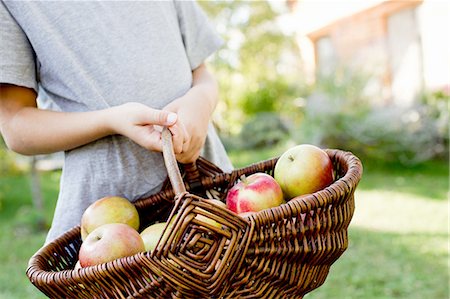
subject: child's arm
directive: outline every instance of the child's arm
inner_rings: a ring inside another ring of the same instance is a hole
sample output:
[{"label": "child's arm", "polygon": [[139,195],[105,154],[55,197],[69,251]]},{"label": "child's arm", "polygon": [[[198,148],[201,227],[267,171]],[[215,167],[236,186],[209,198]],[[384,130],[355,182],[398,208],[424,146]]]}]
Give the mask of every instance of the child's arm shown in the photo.
[{"label": "child's arm", "polygon": [[[176,115],[167,111],[157,110],[138,103],[129,103],[118,106],[96,111],[71,113],[43,110],[36,108],[36,93],[32,89],[5,84],[0,84],[0,131],[8,147],[12,150],[25,155],[43,154],[72,149],[109,135],[118,134],[126,136],[147,149],[161,152],[160,132],[152,125],[173,125],[177,119]],[[170,129],[174,135],[174,147],[176,153],[180,153],[182,148],[181,135],[178,128]]]},{"label": "child's arm", "polygon": [[178,161],[184,163],[194,162],[198,157],[206,139],[208,127],[212,114],[218,102],[218,86],[216,81],[212,74],[207,70],[206,65],[202,64],[193,71],[193,84],[191,89],[183,96],[175,100],[163,109],[174,112],[178,115],[178,121],[173,127],[184,133],[182,151],[176,155]]}]

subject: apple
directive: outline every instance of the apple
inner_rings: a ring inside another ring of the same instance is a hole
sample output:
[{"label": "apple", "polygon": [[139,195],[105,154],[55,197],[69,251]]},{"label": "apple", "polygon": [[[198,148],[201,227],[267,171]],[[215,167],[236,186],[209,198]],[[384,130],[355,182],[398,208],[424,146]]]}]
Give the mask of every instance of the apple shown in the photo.
[{"label": "apple", "polygon": [[245,212],[257,212],[266,209],[278,206],[284,203],[283,193],[279,185],[273,177],[265,173],[260,172],[249,175],[248,177],[242,176],[240,181],[233,186],[227,193],[226,204],[228,209],[238,214]]},{"label": "apple", "polygon": [[[214,220],[204,215],[200,214],[199,214],[194,218],[200,221],[204,222],[215,227],[220,228],[222,227],[222,225]],[[208,199],[204,201],[206,201],[215,205],[222,208],[227,209],[227,207],[225,203],[217,199]],[[207,214],[211,214],[211,212],[206,211],[202,210],[204,209],[198,208],[203,211]]]},{"label": "apple", "polygon": [[[143,230],[140,234],[144,242],[146,252],[147,251],[152,251],[155,249],[158,242],[162,235],[165,226],[167,222],[160,222],[149,226]],[[209,218],[199,213],[195,218],[197,220],[218,228],[221,228],[221,224],[212,219]],[[177,216],[176,213],[172,219],[172,223]],[[210,214],[206,210],[205,213]],[[199,209],[204,211],[203,209],[199,208]],[[169,226],[168,229],[169,230],[171,226]]]},{"label": "apple", "polygon": [[[161,237],[162,233],[167,222],[160,222],[149,226],[143,230],[140,234],[144,242],[146,251],[151,251],[155,249],[158,241]],[[221,224],[199,213],[195,218],[196,220],[204,222],[212,226],[219,228],[221,228]],[[217,199],[204,199],[206,201],[226,209],[226,204],[221,201]],[[177,215],[176,213],[172,218],[172,223],[177,216]],[[201,208],[198,209],[204,211],[207,215],[210,212],[205,211]],[[167,228],[170,229],[170,226]]]},{"label": "apple", "polygon": [[75,270],[82,268],[79,260],[78,260],[75,265],[74,267],[74,271]]},{"label": "apple", "polygon": [[138,211],[132,203],[125,198],[117,196],[107,196],[109,197],[104,197],[91,204],[85,211],[82,216],[81,223],[81,237],[84,241],[89,234],[98,227],[104,224],[113,223],[121,223],[126,224],[137,230],[139,229],[139,224],[140,224]]},{"label": "apple", "polygon": [[[163,222],[159,223],[156,223],[147,227],[140,233],[141,237],[143,240],[145,248],[145,251],[152,251],[155,249],[158,242],[160,238],[167,223],[168,222]],[[167,228],[170,229],[170,226]]]},{"label": "apple", "polygon": [[[211,216],[207,216],[200,214],[196,214],[198,215],[194,218],[197,220],[215,227],[217,228],[221,228],[222,226],[221,224],[214,220],[210,218],[209,217]],[[205,212],[205,214],[210,215],[211,213],[207,211],[202,210],[204,209],[198,208],[201,210]]]},{"label": "apple", "polygon": [[108,262],[120,258],[133,255],[145,251],[144,243],[139,233],[133,228],[126,224],[120,223],[109,223],[98,227],[89,234],[81,245],[79,252],[79,260],[81,267],[86,267]]},{"label": "apple", "polygon": [[289,149],[280,156],[275,166],[274,173],[274,178],[279,184],[283,192],[285,199],[288,200],[300,195],[310,194],[320,190],[328,186],[334,181],[333,174],[333,166],[331,160],[325,151],[316,146],[308,144],[300,144]]}]

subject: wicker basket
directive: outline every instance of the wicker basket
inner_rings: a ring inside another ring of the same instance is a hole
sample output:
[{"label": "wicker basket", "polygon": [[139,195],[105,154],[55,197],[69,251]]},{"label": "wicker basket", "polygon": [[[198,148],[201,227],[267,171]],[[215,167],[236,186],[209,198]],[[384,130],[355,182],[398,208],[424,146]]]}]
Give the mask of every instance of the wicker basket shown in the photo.
[{"label": "wicker basket", "polygon": [[[265,210],[244,218],[214,204],[206,199],[212,197],[224,200],[227,190],[237,182],[240,176],[260,172],[272,174],[277,158],[265,161],[228,173],[222,173],[216,166],[201,158],[196,163],[182,170],[183,180],[173,157],[173,151],[168,151],[166,145],[164,153],[170,181],[161,192],[136,203],[143,227],[156,222],[171,219],[172,227],[166,229],[156,249],[151,253],[145,252],[96,266],[72,270],[78,259],[78,251],[81,245],[80,226],[75,227],[41,249],[30,259],[27,274],[31,282],[50,298],[248,298],[301,298],[307,293],[323,284],[331,266],[348,247],[347,229],[354,211],[354,191],[362,175],[362,166],[358,158],[351,153],[338,150],[326,150],[334,165],[335,182],[325,189],[302,198],[296,198],[278,207]],[[221,224],[219,228],[204,219],[211,219]],[[200,220],[198,214],[204,215]]]}]

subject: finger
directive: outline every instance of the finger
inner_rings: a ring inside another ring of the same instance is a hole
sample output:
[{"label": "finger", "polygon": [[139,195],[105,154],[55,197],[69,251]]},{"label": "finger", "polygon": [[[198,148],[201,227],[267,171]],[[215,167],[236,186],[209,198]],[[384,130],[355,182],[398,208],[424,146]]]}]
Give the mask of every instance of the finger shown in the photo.
[{"label": "finger", "polygon": [[186,126],[183,125],[182,127],[184,135],[184,137],[182,147],[182,152],[186,152],[190,151],[191,146],[192,136],[188,130],[187,130]]},{"label": "finger", "polygon": [[191,144],[190,139],[186,139],[188,140],[184,140],[182,145],[182,149],[181,153],[186,153],[190,151],[190,146]]},{"label": "finger", "polygon": [[184,147],[185,148],[183,145],[183,150],[182,154],[178,158],[182,161],[179,161],[185,163],[194,162],[200,155],[200,154],[205,142],[205,139],[200,138],[197,136],[193,136],[186,145],[187,149],[185,151]]},{"label": "finger", "polygon": [[191,151],[177,155],[176,156],[177,161],[178,161],[181,163],[191,163],[195,162],[198,158],[200,154],[200,151]]},{"label": "finger", "polygon": [[154,130],[152,126],[143,126],[139,128],[139,129],[136,133],[135,137],[132,139],[141,146],[149,150],[154,151],[162,152],[162,148],[161,133],[158,131]]},{"label": "finger", "polygon": [[199,157],[201,150],[201,146],[198,146],[200,145],[195,143],[193,144],[191,140],[189,148],[185,150],[177,157],[177,160],[182,163],[190,163],[195,162],[195,160]]},{"label": "finger", "polygon": [[171,126],[175,124],[177,120],[177,114],[169,111],[163,110],[159,110],[148,107],[141,115],[139,119],[140,124],[143,125],[147,124],[156,125],[167,126]]},{"label": "finger", "polygon": [[176,125],[169,127],[169,129],[172,135],[172,140],[174,152],[175,154],[179,154],[183,151],[183,147],[184,131],[181,127],[182,127],[182,124],[176,124]]}]

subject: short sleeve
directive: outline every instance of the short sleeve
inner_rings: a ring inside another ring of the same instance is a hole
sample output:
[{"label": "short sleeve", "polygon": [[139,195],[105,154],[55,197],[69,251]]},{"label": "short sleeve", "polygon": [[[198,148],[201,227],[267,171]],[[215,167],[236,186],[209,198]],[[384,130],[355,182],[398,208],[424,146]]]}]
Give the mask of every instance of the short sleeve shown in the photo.
[{"label": "short sleeve", "polygon": [[33,50],[24,32],[11,15],[1,0],[0,3],[0,83],[7,83],[30,88],[37,90],[36,72],[34,54]]},{"label": "short sleeve", "polygon": [[175,1],[181,33],[186,51],[190,64],[192,70],[196,68],[209,56],[221,47],[223,43],[223,41],[210,23],[206,15],[198,5],[196,1]]}]

